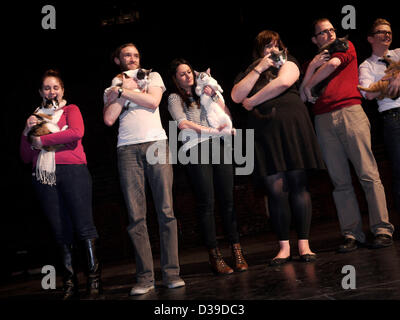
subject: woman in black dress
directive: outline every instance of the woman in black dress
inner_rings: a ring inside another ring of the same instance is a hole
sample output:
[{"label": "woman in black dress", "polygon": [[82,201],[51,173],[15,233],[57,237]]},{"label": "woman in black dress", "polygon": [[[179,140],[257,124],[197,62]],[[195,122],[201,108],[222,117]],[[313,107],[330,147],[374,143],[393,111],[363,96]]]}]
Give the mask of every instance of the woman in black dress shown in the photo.
[{"label": "woman in black dress", "polygon": [[307,262],[316,260],[316,256],[310,249],[308,239],[312,212],[311,199],[307,184],[307,169],[325,169],[310,118],[306,107],[300,98],[297,87],[300,71],[297,61],[288,54],[287,61],[281,66],[277,66],[272,59],[271,53],[286,49],[277,32],[266,30],[259,33],[255,40],[254,53],[255,60],[236,80],[231,95],[234,102],[240,103],[250,112],[248,120],[248,127],[255,130],[255,155],[257,175],[261,180],[267,191],[271,221],[279,239],[280,250],[276,256],[270,261],[270,265],[277,265],[285,263],[292,259],[289,244],[291,212],[294,216],[296,229],[298,237],[298,248],[301,261]]}]

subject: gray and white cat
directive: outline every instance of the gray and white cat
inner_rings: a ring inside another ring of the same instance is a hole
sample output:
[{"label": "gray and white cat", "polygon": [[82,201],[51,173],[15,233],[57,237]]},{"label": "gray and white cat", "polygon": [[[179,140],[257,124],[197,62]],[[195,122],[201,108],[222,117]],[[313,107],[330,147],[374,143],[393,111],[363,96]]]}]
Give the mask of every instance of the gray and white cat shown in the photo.
[{"label": "gray and white cat", "polygon": [[227,115],[213,98],[203,92],[204,87],[207,86],[211,87],[215,92],[219,100],[220,98],[224,103],[224,99],[222,95],[223,90],[216,80],[212,78],[210,72],[210,67],[204,72],[199,72],[195,71],[197,86],[196,84],[195,92],[200,98],[200,104],[204,107],[207,114],[207,119],[211,127],[218,129],[222,126],[226,126],[221,130],[221,134],[226,135],[231,135],[235,130],[229,115]]}]

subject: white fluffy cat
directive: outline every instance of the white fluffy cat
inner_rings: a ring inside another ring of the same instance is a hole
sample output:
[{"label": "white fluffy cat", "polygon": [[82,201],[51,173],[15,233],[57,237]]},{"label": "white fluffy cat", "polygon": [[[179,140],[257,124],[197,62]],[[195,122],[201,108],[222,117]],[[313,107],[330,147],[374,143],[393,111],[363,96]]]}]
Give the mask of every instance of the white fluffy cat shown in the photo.
[{"label": "white fluffy cat", "polygon": [[196,76],[196,80],[197,84],[195,90],[196,93],[200,98],[201,105],[203,105],[206,111],[207,115],[207,119],[209,123],[212,127],[217,129],[225,125],[225,126],[221,131],[222,134],[227,135],[231,135],[235,130],[233,127],[232,122],[228,114],[227,115],[213,98],[203,92],[204,87],[207,86],[211,87],[215,92],[218,98],[224,102],[224,99],[222,95],[223,91],[221,87],[213,77],[212,79],[210,72],[210,67],[204,72],[195,72]]}]

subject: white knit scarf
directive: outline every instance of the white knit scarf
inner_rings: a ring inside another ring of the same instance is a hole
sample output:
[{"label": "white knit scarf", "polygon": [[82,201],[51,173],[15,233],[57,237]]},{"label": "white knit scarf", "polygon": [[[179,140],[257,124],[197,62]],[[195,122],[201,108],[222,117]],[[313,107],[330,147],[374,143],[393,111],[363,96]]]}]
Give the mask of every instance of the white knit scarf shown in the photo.
[{"label": "white knit scarf", "polygon": [[[36,178],[40,183],[49,185],[51,186],[56,185],[56,174],[55,151],[47,151],[42,148],[37,158],[36,169]],[[60,104],[58,108],[53,112],[52,116],[52,120],[49,120],[47,124],[52,133],[61,131],[57,124],[61,117],[63,113],[62,107],[66,105],[66,101],[64,99]],[[62,128],[65,130],[67,126]]]}]

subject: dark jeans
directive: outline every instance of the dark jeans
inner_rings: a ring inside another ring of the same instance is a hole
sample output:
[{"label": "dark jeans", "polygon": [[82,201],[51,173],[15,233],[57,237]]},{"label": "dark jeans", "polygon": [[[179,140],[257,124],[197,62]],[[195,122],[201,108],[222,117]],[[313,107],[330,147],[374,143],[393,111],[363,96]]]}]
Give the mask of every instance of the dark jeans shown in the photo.
[{"label": "dark jeans", "polygon": [[398,108],[397,112],[385,114],[383,115],[384,129],[384,136],[385,146],[388,153],[390,157],[392,164],[392,169],[393,175],[392,179],[393,183],[393,190],[394,202],[396,207],[399,212],[400,210],[400,108]]},{"label": "dark jeans", "polygon": [[74,235],[80,240],[98,238],[98,234],[93,220],[92,211],[92,182],[91,177],[86,165],[56,165],[56,185],[52,186],[42,184],[36,180],[36,176],[32,176],[32,180],[35,191],[43,210],[49,221],[56,240],[57,244],[61,245],[66,244],[72,244],[74,240]]},{"label": "dark jeans", "polygon": [[214,193],[219,201],[219,206],[223,221],[224,230],[228,239],[231,244],[239,243],[239,235],[237,229],[236,215],[234,210],[233,189],[234,183],[233,168],[233,164],[223,164],[223,143],[220,139],[208,140],[201,144],[210,143],[209,150],[211,150],[211,140],[215,143],[220,143],[220,154],[221,164],[212,164],[212,156],[210,151],[209,164],[200,164],[201,152],[199,152],[199,164],[187,164],[186,168],[194,190],[196,198],[196,210],[199,218],[205,244],[208,249],[217,248],[215,220],[214,213]]}]

